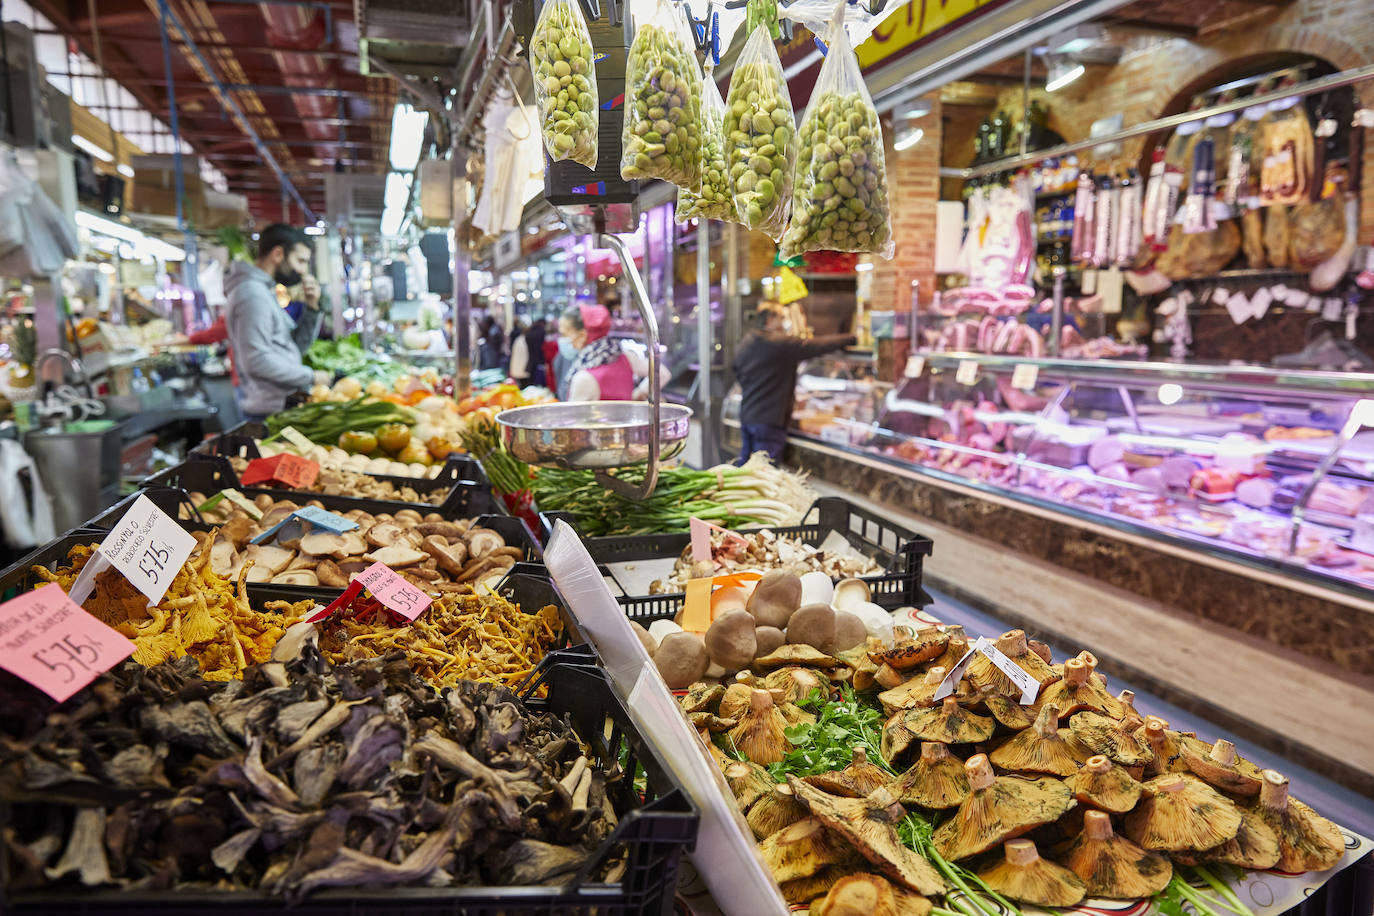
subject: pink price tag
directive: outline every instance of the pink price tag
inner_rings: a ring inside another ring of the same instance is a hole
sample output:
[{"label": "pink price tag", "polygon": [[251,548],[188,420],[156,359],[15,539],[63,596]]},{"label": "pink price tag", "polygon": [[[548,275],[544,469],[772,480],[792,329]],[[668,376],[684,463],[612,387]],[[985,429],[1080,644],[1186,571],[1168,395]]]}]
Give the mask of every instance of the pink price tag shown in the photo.
[{"label": "pink price tag", "polygon": [[694,562],[711,562],[713,558],[711,547],[711,526],[699,518],[693,517],[689,520],[690,542]]},{"label": "pink price tag", "polygon": [[415,620],[432,602],[432,598],[408,582],[382,563],[377,562],[356,577],[353,584],[361,584],[379,602],[393,612],[409,620]]},{"label": "pink price tag", "polygon": [[132,654],[135,648],[132,642],[82,609],[54,582],[0,605],[0,666],[47,693],[59,702],[65,701],[101,674]]}]

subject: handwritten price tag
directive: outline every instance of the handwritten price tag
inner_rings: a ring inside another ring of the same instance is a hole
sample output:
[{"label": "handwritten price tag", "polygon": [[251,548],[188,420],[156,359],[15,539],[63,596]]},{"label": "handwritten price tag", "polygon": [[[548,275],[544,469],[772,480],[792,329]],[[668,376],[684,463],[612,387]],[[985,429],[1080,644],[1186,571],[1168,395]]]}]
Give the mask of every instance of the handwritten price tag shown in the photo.
[{"label": "handwritten price tag", "polygon": [[1019,364],[1014,367],[1011,383],[1012,387],[1021,390],[1030,391],[1034,389],[1038,379],[1038,366],[1034,364]]},{"label": "handwritten price tag", "polygon": [[0,666],[47,693],[59,702],[66,700],[101,674],[132,654],[135,648],[133,643],[85,611],[67,596],[54,582],[0,605]]},{"label": "handwritten price tag", "polygon": [[925,365],[925,357],[917,355],[908,356],[904,371],[905,378],[917,378],[923,373]]},{"label": "handwritten price tag", "polygon": [[275,525],[250,539],[250,544],[260,544],[281,536],[281,532],[289,525],[293,527],[293,531],[300,528],[300,520],[307,521],[313,526],[338,534],[357,528],[357,523],[343,517],[313,506],[306,506],[292,513]]},{"label": "handwritten price tag", "polygon": [[289,454],[282,454],[273,476],[275,480],[290,488],[309,488],[318,477],[320,470],[319,464],[312,460]]},{"label": "handwritten price tag", "polygon": [[945,677],[933,695],[934,699],[939,700],[953,693],[959,681],[963,676],[975,652],[984,655],[1021,690],[1020,704],[1025,705],[1033,704],[1038,693],[1039,683],[1027,672],[1018,666],[985,637],[980,637]]},{"label": "handwritten price tag", "polygon": [[699,518],[692,517],[689,521],[690,543],[694,562],[711,562],[713,558],[710,539],[711,526]]},{"label": "handwritten price tag", "polygon": [[384,564],[377,562],[356,577],[355,582],[359,583],[369,591],[377,601],[395,613],[409,620],[415,620],[432,602],[432,598],[408,582]]},{"label": "handwritten price tag", "polygon": [[979,364],[973,360],[961,360],[958,365],[955,378],[960,385],[971,386],[977,382],[978,376]]},{"label": "handwritten price tag", "polygon": [[305,454],[316,446],[313,442],[291,426],[287,426],[282,429],[279,434],[281,438],[286,440]]},{"label": "handwritten price tag", "polygon": [[[196,539],[145,496],[140,496],[99,547],[98,552],[107,562],[122,573],[153,604],[160,602],[174,578],[196,545]],[[79,596],[83,601],[88,592]]]}]

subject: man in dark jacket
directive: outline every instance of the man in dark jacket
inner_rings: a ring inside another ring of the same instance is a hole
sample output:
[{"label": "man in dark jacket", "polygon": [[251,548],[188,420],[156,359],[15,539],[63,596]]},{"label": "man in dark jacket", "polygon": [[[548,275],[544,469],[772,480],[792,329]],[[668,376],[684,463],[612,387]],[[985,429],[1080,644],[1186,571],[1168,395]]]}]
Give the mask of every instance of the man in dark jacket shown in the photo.
[{"label": "man in dark jacket", "polygon": [[770,303],[762,303],[758,312],[759,327],[742,341],[735,355],[732,369],[741,388],[740,416],[742,443],[739,464],[744,463],[756,451],[764,451],[776,462],[781,462],[786,440],[786,432],[793,410],[797,370],[800,362],[854,344],[857,340],[851,335],[830,335],[806,340],[786,333],[782,312]]}]

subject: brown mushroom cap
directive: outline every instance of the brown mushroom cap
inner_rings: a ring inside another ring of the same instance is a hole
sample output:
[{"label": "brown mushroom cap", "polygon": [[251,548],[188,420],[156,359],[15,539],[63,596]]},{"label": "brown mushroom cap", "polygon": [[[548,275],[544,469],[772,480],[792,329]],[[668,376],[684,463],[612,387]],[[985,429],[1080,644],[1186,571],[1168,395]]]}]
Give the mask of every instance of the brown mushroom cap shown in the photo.
[{"label": "brown mushroom cap", "polygon": [[1241,826],[1235,837],[1216,847],[1196,854],[1172,853],[1172,857],[1184,864],[1218,863],[1259,870],[1271,869],[1279,862],[1281,851],[1278,835],[1264,820],[1256,808],[1241,807]]},{"label": "brown mushroom cap", "polygon": [[751,761],[764,765],[780,762],[787,753],[790,746],[785,734],[786,724],[770,693],[765,690],[751,690],[750,707],[739,717],[738,724],[728,732],[736,748]]},{"label": "brown mushroom cap", "polygon": [[1154,752],[1144,738],[1136,734],[1141,723],[1134,719],[1126,719],[1119,722],[1099,713],[1085,711],[1076,714],[1070,720],[1069,726],[1073,736],[1080,744],[1125,766],[1139,766],[1149,763],[1154,757]]},{"label": "brown mushroom cap", "polygon": [[933,810],[941,810],[955,807],[967,797],[971,789],[963,763],[950,753],[947,745],[939,742],[922,742],[919,759],[891,785],[891,790],[902,805],[914,805]]},{"label": "brown mushroom cap", "polygon": [[809,645],[803,644],[787,644],[780,647],[773,652],[755,659],[754,664],[755,668],[770,669],[785,666],[802,666],[818,668],[832,668],[838,663],[837,659]]},{"label": "brown mushroom cap", "polygon": [[1082,658],[1071,658],[1064,662],[1062,679],[1044,688],[1037,700],[1037,707],[1053,703],[1060,711],[1060,716],[1066,718],[1080,711],[1089,710],[1103,714],[1115,719],[1121,718],[1124,710],[1120,702],[1108,693],[1101,678],[1091,671]]},{"label": "brown mushroom cap", "polygon": [[1076,805],[1072,792],[1060,781],[1050,778],[1029,778],[1018,776],[995,777],[986,755],[977,754],[964,763],[972,791],[952,817],[935,830],[932,841],[944,857],[951,860],[961,860],[988,850],[1005,841],[1057,820]]},{"label": "brown mushroom cap", "polygon": [[993,765],[1008,771],[1038,773],[1065,777],[1077,773],[1082,763],[1082,758],[1074,751],[1060,734],[1057,709],[1052,703],[1042,706],[1032,726],[1019,732],[988,755]]},{"label": "brown mushroom cap", "polygon": [[932,904],[925,897],[892,883],[880,876],[870,874],[844,875],[831,886],[824,897],[813,902],[809,912],[810,916],[926,916],[932,911]]},{"label": "brown mushroom cap", "polygon": [[1204,752],[1200,746],[1185,741],[1181,747],[1181,755],[1188,769],[1212,786],[1237,796],[1247,797],[1259,795],[1261,780],[1259,769],[1238,757],[1233,743],[1225,739],[1219,739],[1212,747]]},{"label": "brown mushroom cap", "polygon": [[1018,730],[1029,728],[1034,720],[1033,716],[1034,708],[1023,706],[1016,700],[1001,696],[988,696],[982,700],[986,709],[998,723],[1007,728]]},{"label": "brown mushroom cap", "polygon": [[864,799],[840,798],[826,794],[795,777],[789,777],[789,782],[799,800],[830,829],[842,836],[861,854],[887,876],[904,886],[924,895],[945,893],[945,883],[935,868],[921,856],[901,843],[895,827],[905,816],[905,812],[886,788],[879,788]]},{"label": "brown mushroom cap", "polygon": [[890,647],[869,648],[868,653],[873,663],[880,666],[886,664],[898,671],[907,671],[922,663],[940,656],[949,644],[949,635],[933,627],[921,630],[913,635],[900,638]]},{"label": "brown mushroom cap", "polygon": [[863,861],[850,846],[833,833],[827,830],[818,818],[806,817],[764,838],[759,845],[760,854],[776,881],[782,883],[812,876],[828,866],[837,864],[856,865]]},{"label": "brown mushroom cap", "polygon": [[[1029,649],[1026,634],[1022,629],[1009,630],[996,640],[996,647],[1015,664],[1034,678],[1042,690],[1048,685],[1058,680],[1059,676],[1042,658]],[[991,660],[979,652],[972,657],[966,674],[974,685],[985,692],[1010,697],[1020,697],[1022,692]]]},{"label": "brown mushroom cap", "polygon": [[1237,806],[1200,780],[1184,774],[1166,774],[1144,782],[1142,800],[1124,820],[1124,831],[1131,839],[1143,848],[1163,851],[1211,849],[1235,837],[1240,827],[1241,818]]},{"label": "brown mushroom cap", "polygon": [[761,840],[794,823],[806,816],[807,810],[797,799],[791,787],[785,784],[778,784],[773,787],[772,791],[761,796],[750,808],[746,816],[746,821],[757,839]]},{"label": "brown mushroom cap", "polygon": [[765,768],[751,761],[732,761],[724,767],[723,771],[726,781],[734,795],[741,811],[748,811],[753,804],[765,795],[770,793],[776,784]]},{"label": "brown mushroom cap", "polygon": [[902,714],[906,728],[917,738],[954,744],[959,743],[975,743],[988,740],[995,730],[995,722],[990,718],[976,715],[961,706],[956,696],[945,697],[940,706],[906,711]]},{"label": "brown mushroom cap", "polygon": [[1172,866],[1168,858],[1159,853],[1143,849],[1125,838],[1114,834],[1109,815],[1101,811],[1085,811],[1083,831],[1061,850],[1058,860],[1083,880],[1090,896],[1118,899],[1146,898],[1162,891],[1172,879]]},{"label": "brown mushroom cap", "polygon": [[924,675],[918,675],[905,680],[893,687],[878,694],[878,699],[890,716],[894,711],[934,705],[938,702],[933,696],[946,674],[946,669],[941,666],[933,666],[926,671]]},{"label": "brown mushroom cap", "polygon": [[827,793],[848,798],[864,798],[887,783],[888,777],[886,773],[868,760],[866,748],[861,745],[854,747],[851,763],[842,770],[812,775],[803,778],[805,782]]},{"label": "brown mushroom cap", "polygon": [[1034,843],[1027,839],[1013,839],[1003,845],[1004,858],[978,871],[977,876],[992,890],[1014,900],[1043,906],[1062,907],[1072,906],[1080,902],[1086,894],[1086,885],[1075,873],[1061,866],[1041,858]]},{"label": "brown mushroom cap", "polygon": [[1088,758],[1082,769],[1068,777],[1065,782],[1073,790],[1078,801],[1115,814],[1123,814],[1133,809],[1139,800],[1143,786],[1122,767],[1103,755],[1096,755]]},{"label": "brown mushroom cap", "polygon": [[[822,673],[812,668],[789,666],[771,672],[762,679],[762,686],[771,690],[782,690],[785,701],[795,703],[803,702],[816,688],[828,693],[830,687],[829,680]],[[784,646],[780,651],[788,648]]]},{"label": "brown mushroom cap", "polygon": [[1325,871],[1339,862],[1345,851],[1345,840],[1339,828],[1303,803],[1290,797],[1287,778],[1272,770],[1263,770],[1261,789],[1256,810],[1277,835],[1280,847],[1280,856],[1275,867],[1285,872]]}]

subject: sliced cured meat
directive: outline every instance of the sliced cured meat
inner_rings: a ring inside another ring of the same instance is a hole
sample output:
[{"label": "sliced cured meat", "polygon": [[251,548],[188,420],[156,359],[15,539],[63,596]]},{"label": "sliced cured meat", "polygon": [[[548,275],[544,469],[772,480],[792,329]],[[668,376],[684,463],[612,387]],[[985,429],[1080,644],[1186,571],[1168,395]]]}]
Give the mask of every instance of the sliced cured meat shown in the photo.
[{"label": "sliced cured meat", "polygon": [[1122,461],[1125,451],[1124,447],[1116,436],[1106,436],[1092,443],[1088,450],[1087,463],[1094,471],[1099,472],[1105,467]]},{"label": "sliced cured meat", "polygon": [[1273,479],[1256,477],[1242,481],[1235,487],[1235,495],[1237,500],[1248,507],[1259,509],[1267,508],[1272,505],[1273,497],[1278,485]]}]

